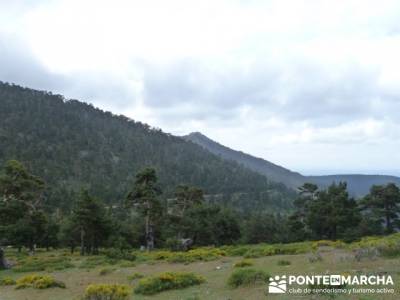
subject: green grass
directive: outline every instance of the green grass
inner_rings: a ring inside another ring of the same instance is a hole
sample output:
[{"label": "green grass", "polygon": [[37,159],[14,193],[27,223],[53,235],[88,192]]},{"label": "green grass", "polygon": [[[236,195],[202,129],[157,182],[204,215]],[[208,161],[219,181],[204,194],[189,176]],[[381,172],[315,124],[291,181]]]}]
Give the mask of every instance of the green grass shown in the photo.
[{"label": "green grass", "polygon": [[[261,281],[247,285],[240,284],[236,289],[228,285],[229,277],[237,270],[252,269],[265,272],[272,276],[279,275],[334,274],[367,275],[381,273],[392,275],[395,285],[396,294],[366,295],[339,295],[334,298],[340,300],[349,299],[354,300],[369,299],[400,300],[400,262],[396,246],[400,240],[400,233],[385,237],[367,237],[351,244],[339,242],[324,241],[300,243],[284,245],[242,245],[217,248],[208,247],[196,249],[190,252],[157,251],[150,253],[134,251],[135,261],[109,257],[103,251],[101,255],[80,257],[78,252],[72,255],[67,251],[61,250],[47,252],[39,249],[34,256],[29,256],[27,252],[18,253],[15,249],[6,249],[6,257],[18,265],[12,270],[0,271],[0,280],[4,279],[16,281],[22,277],[34,274],[51,277],[65,283],[66,288],[34,289],[36,288],[15,289],[15,285],[0,285],[0,300],[41,300],[45,299],[60,300],[81,300],[87,287],[92,284],[100,285],[109,284],[128,285],[132,290],[137,288],[141,279],[153,277],[166,272],[193,273],[204,278],[205,282],[180,289],[170,289],[151,295],[129,293],[126,299],[147,300],[180,299],[184,300],[195,299],[229,299],[234,300],[251,299],[270,299],[265,294],[268,286]],[[377,258],[358,261],[353,258],[355,249],[375,247],[382,252]],[[253,265],[240,268],[233,267],[241,264],[246,254],[257,253],[251,260]],[[317,249],[323,260],[310,263],[307,256]],[[307,296],[299,297],[287,294],[272,298],[285,300],[308,299]],[[40,271],[19,272],[21,267],[39,268]],[[116,269],[104,276],[99,275],[102,269]],[[290,261],[290,265],[283,266],[281,261]],[[328,298],[313,294],[318,300]],[[385,253],[384,248],[390,249]]]}]

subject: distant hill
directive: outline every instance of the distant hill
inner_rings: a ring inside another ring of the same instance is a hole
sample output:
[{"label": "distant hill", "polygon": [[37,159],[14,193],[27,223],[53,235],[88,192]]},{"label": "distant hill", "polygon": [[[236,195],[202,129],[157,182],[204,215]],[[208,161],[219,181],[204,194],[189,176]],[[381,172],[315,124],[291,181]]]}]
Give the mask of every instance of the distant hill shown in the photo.
[{"label": "distant hill", "polygon": [[290,208],[295,193],[282,184],[277,184],[263,176],[233,161],[227,161],[209,152],[202,147],[123,116],[117,116],[76,100],[67,100],[62,96],[0,82],[0,167],[6,160],[17,159],[26,164],[31,171],[45,179],[47,183],[46,200],[50,207],[70,208],[76,192],[86,186],[93,194],[109,203],[119,203],[125,199],[127,193],[133,184],[135,174],[146,165],[155,167],[160,179],[160,184],[164,191],[164,198],[171,196],[177,184],[188,184],[202,187],[210,200],[219,201],[243,210],[263,210],[284,211]]},{"label": "distant hill", "polygon": [[381,185],[389,183],[394,183],[400,186],[400,178],[395,176],[379,175],[346,174],[345,174],[341,175],[314,176],[308,176],[307,179],[312,182],[320,186],[327,186],[333,182],[347,181],[348,187],[351,194],[357,197],[361,197],[367,194],[369,190],[372,185]]},{"label": "distant hill", "polygon": [[255,157],[245,153],[231,149],[212,140],[197,131],[183,137],[185,140],[190,141],[201,146],[214,154],[218,155],[223,158],[230,161],[234,161],[252,170],[264,175],[274,181],[285,184],[287,187],[295,189],[306,182],[311,182],[316,184],[323,188],[334,182],[347,181],[349,192],[356,197],[361,197],[367,194],[371,186],[375,184],[385,184],[391,182],[400,185],[400,178],[395,176],[373,175],[341,175],[319,176],[304,176],[299,173],[290,170],[263,159]]}]

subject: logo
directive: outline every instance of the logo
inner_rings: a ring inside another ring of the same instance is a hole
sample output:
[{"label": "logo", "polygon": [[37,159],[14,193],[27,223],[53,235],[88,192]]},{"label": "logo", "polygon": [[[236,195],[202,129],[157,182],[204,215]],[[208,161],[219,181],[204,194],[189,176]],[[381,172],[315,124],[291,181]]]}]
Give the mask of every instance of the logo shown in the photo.
[{"label": "logo", "polygon": [[286,277],[284,274],[283,276],[279,276],[271,277],[269,279],[270,282],[269,283],[268,292],[270,293],[279,294],[286,293],[287,289],[287,284]]},{"label": "logo", "polygon": [[[385,285],[394,286],[393,278],[389,275],[360,275],[356,276],[346,275],[325,275],[277,275],[269,278],[268,293],[273,294],[282,294],[286,293],[293,294],[308,294],[312,293],[319,294],[344,294],[348,295],[353,294],[361,294],[365,293],[372,294],[376,293],[383,294],[394,294],[394,288],[390,287],[372,287],[374,286]],[[308,287],[301,287],[306,285]]]}]

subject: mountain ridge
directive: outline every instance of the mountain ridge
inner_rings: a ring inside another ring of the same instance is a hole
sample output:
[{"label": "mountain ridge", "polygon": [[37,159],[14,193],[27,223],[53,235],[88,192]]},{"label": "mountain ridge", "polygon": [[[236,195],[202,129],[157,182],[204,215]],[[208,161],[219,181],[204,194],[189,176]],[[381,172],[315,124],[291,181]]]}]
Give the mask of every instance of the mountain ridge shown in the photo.
[{"label": "mountain ridge", "polygon": [[343,174],[338,174],[318,176],[306,176],[275,164],[265,159],[253,156],[238,150],[234,150],[211,139],[199,132],[193,132],[187,135],[181,137],[184,139],[200,145],[207,150],[228,160],[233,160],[273,180],[284,184],[290,188],[296,189],[306,182],[314,183],[324,188],[334,182],[346,181],[350,194],[356,197],[361,197],[367,194],[371,186],[375,184],[385,184],[392,182],[400,186],[400,177],[388,175]]}]

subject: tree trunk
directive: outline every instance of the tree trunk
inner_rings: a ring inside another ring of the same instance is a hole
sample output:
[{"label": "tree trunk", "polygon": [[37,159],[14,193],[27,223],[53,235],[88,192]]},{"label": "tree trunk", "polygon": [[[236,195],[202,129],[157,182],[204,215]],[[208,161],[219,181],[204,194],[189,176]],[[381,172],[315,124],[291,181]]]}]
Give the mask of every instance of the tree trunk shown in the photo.
[{"label": "tree trunk", "polygon": [[154,249],[154,238],[153,225],[151,224],[149,212],[146,216],[145,223],[146,247],[147,251],[150,251]]},{"label": "tree trunk", "polygon": [[9,268],[8,267],[7,262],[6,264],[4,252],[2,248],[0,248],[0,270],[5,269]]},{"label": "tree trunk", "polygon": [[81,248],[80,251],[80,255],[83,255],[81,256],[85,255],[85,245],[84,241],[85,233],[83,229],[84,228],[81,228],[80,237],[81,241],[79,242],[81,242],[80,247]]},{"label": "tree trunk", "polygon": [[148,250],[150,251],[154,249],[154,236],[153,225],[151,224],[149,225],[148,242]]},{"label": "tree trunk", "polygon": [[390,215],[390,208],[388,204],[386,202],[384,205],[385,214],[386,228],[386,232],[388,233],[392,232],[392,227]]},{"label": "tree trunk", "polygon": [[387,211],[385,218],[386,216],[386,230],[388,233],[392,232],[392,227],[390,217],[388,212]]}]

